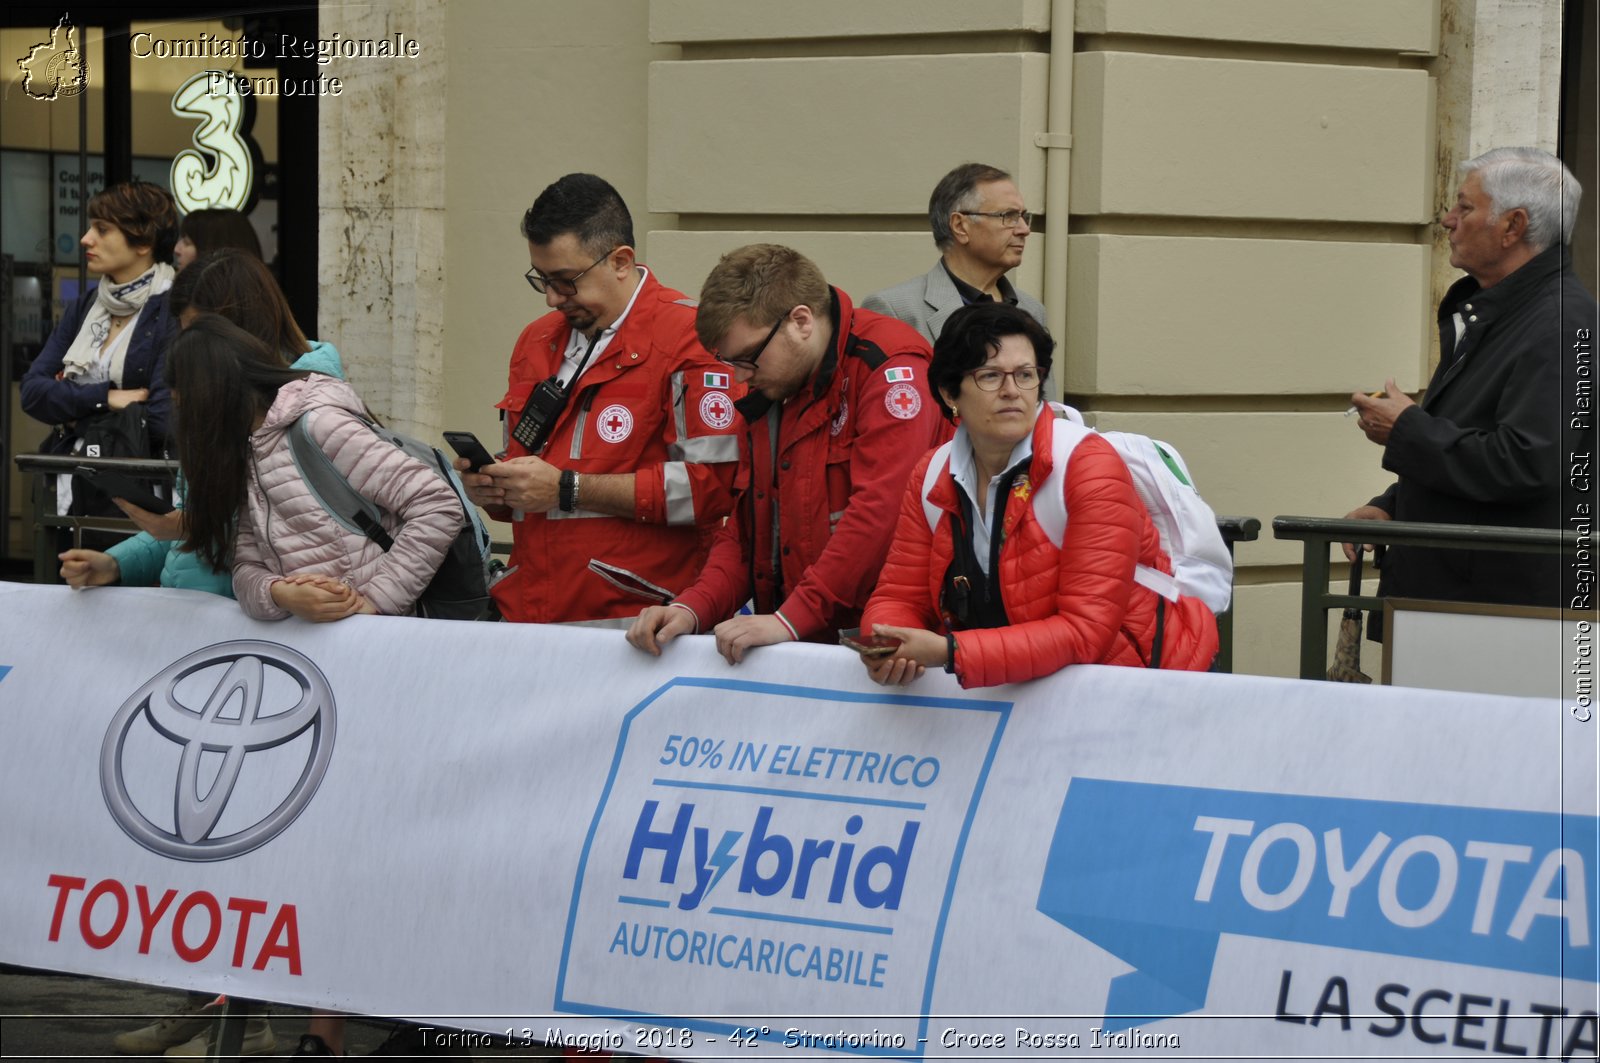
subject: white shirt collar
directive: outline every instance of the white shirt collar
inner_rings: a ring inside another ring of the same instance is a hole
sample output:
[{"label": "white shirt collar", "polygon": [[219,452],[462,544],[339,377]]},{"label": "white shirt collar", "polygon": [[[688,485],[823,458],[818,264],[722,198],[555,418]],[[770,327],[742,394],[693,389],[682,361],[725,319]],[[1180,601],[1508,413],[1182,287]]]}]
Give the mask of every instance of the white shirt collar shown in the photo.
[{"label": "white shirt collar", "polygon": [[991,524],[997,508],[996,503],[999,483],[1007,472],[1032,461],[1032,431],[1014,446],[1005,469],[983,486],[983,512],[988,519],[978,519],[978,473],[973,447],[964,425],[956,430],[950,453],[950,472],[959,489],[965,493],[972,504],[973,519],[971,523],[972,545],[980,566],[987,575],[989,568],[989,557],[992,534]]},{"label": "white shirt collar", "polygon": [[[959,426],[956,431],[952,444],[950,463],[951,475],[976,506],[978,498],[978,473],[974,450],[965,426]],[[994,490],[1004,473],[1030,461],[1032,456],[1032,434],[1031,430],[1014,447],[1002,473],[994,477],[984,486],[986,493]],[[985,504],[986,511],[992,512],[992,506]]]},{"label": "white shirt collar", "polygon": [[[636,265],[640,275],[639,281],[622,312],[615,321],[596,337],[592,354],[588,358],[584,371],[597,363],[614,335],[619,331],[635,304],[646,283],[649,273],[647,267]],[[562,365],[558,375],[559,383],[566,384],[588,348],[588,338],[576,329],[572,329],[564,352]]]}]

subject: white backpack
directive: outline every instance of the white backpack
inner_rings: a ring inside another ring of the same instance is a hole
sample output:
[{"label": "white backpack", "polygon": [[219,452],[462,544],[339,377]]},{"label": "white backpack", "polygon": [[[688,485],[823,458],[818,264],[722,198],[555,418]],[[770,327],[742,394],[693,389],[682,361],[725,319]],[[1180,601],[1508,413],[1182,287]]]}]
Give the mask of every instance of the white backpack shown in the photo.
[{"label": "white backpack", "polygon": [[[1033,515],[1054,546],[1062,545],[1067,521],[1064,497],[1064,479],[1072,452],[1090,434],[1100,435],[1123,458],[1135,488],[1173,565],[1172,576],[1143,565],[1136,566],[1135,581],[1172,602],[1182,595],[1198,598],[1216,615],[1226,610],[1231,602],[1233,563],[1211,508],[1196,491],[1181,455],[1170,445],[1133,432],[1100,432],[1085,426],[1080,412],[1071,407],[1051,402],[1051,408],[1061,420],[1054,426],[1051,475],[1033,491]],[[951,443],[943,445],[930,463],[923,485],[923,506],[931,530],[937,527],[938,510],[926,500],[934,482],[947,465]]]}]

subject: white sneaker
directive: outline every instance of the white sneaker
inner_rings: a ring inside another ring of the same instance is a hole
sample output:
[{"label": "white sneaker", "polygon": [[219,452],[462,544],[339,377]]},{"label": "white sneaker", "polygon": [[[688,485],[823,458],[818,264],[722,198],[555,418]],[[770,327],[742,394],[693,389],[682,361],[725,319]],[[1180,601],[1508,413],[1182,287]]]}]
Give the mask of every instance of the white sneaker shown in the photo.
[{"label": "white sneaker", "polygon": [[113,1041],[116,1052],[132,1055],[155,1055],[189,1040],[197,1034],[203,1033],[215,1012],[205,1013],[204,1008],[211,1001],[207,999],[195,1003],[176,1014],[164,1017],[147,1026],[117,1035]]},{"label": "white sneaker", "polygon": [[[271,1055],[276,1051],[277,1043],[267,1019],[259,1017],[246,1018],[243,1038],[240,1049],[240,1055]],[[201,1032],[188,1041],[166,1050],[165,1056],[171,1058],[201,1058],[209,1055],[209,1039],[215,1034],[214,1026]]]}]

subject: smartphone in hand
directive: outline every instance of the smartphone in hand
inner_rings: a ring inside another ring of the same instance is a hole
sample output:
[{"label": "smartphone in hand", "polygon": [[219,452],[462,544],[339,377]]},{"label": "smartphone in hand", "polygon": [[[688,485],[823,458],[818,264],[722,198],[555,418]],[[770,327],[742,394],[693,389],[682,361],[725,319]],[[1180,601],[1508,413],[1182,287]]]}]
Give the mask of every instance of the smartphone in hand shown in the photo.
[{"label": "smartphone in hand", "polygon": [[892,654],[902,644],[900,639],[877,635],[862,636],[859,629],[848,629],[840,632],[840,643],[869,659],[886,657]]},{"label": "smartphone in hand", "polygon": [[483,466],[495,463],[495,459],[474,434],[467,432],[446,431],[442,435],[457,455],[471,462],[470,472],[477,473]]}]

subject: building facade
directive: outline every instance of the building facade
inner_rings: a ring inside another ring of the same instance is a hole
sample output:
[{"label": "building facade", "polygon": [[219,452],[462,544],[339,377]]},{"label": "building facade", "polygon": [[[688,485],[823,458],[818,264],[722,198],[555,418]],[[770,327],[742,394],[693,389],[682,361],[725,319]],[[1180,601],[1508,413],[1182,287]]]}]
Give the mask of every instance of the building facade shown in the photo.
[{"label": "building facade", "polygon": [[[1587,284],[1594,287],[1594,17],[1548,0],[956,0],[590,0],[580,5],[518,0],[384,0],[320,6],[318,36],[354,41],[410,36],[418,53],[405,61],[335,56],[320,68],[343,88],[318,108],[317,330],[343,350],[355,381],[379,414],[427,436],[447,427],[499,438],[494,414],[512,341],[545,306],[522,279],[528,256],[517,223],[539,189],[563,173],[585,169],[609,178],[633,206],[642,259],[668,283],[693,294],[721,252],[758,239],[792,244],[815,258],[832,281],[859,296],[925,271],[936,257],[924,214],[934,181],[959,161],[978,159],[1013,171],[1038,222],[1016,282],[1043,299],[1061,344],[1053,386],[1101,427],[1138,431],[1176,444],[1218,514],[1341,516],[1387,484],[1376,450],[1343,414],[1352,389],[1422,388],[1437,357],[1432,308],[1453,278],[1437,217],[1453,195],[1456,163],[1497,144],[1530,144],[1562,153],[1589,191],[1576,250]],[[1235,670],[1295,675],[1300,546],[1264,535],[1238,551]]]}]

